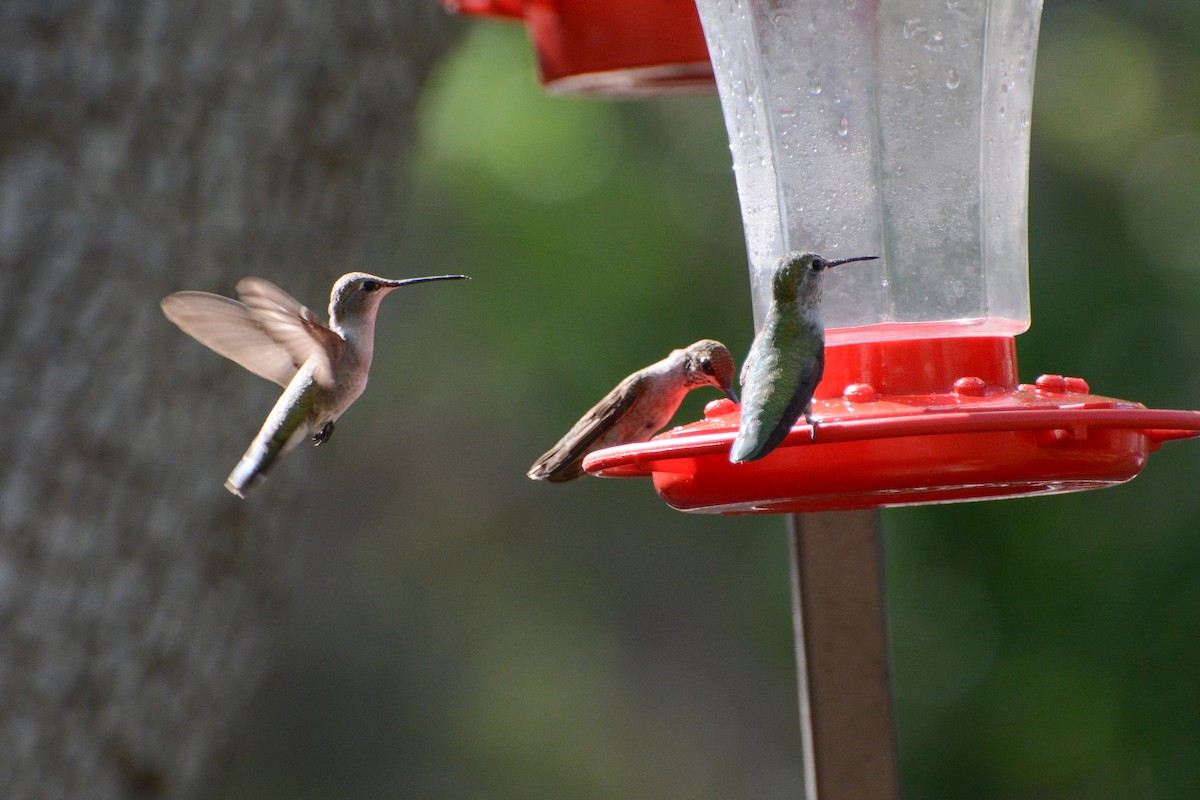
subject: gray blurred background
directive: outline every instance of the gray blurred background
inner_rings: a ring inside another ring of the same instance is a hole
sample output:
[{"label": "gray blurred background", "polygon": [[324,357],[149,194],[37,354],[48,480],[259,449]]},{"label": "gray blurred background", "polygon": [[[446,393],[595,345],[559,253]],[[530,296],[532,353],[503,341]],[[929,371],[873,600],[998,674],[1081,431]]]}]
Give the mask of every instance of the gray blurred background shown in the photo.
[{"label": "gray blurred background", "polygon": [[[588,479],[565,487],[535,484],[522,476],[527,465],[625,373],[699,337],[721,338],[740,359],[752,335],[742,232],[717,97],[618,102],[546,97],[535,83],[531,50],[519,25],[473,21],[421,99],[418,164],[395,223],[401,238],[385,274],[469,273],[475,281],[388,300],[382,309],[373,382],[328,449],[294,456],[273,481],[304,481],[305,463],[334,462],[319,490],[329,513],[306,524],[307,566],[275,668],[246,727],[222,798],[444,797],[505,798],[793,798],[802,795],[783,519],[686,516],[659,504],[648,482]],[[1034,499],[890,510],[883,514],[904,788],[910,798],[1179,798],[1200,796],[1200,496],[1195,489],[1197,444],[1169,443],[1132,484],[1104,491]],[[1083,376],[1097,393],[1169,408],[1200,407],[1200,5],[1182,0],[1047,3],[1037,64],[1029,217],[1033,328],[1018,339],[1021,380],[1048,372]],[[716,393],[696,392],[677,418],[690,421]],[[437,361],[436,380],[413,380],[416,359]]]}]

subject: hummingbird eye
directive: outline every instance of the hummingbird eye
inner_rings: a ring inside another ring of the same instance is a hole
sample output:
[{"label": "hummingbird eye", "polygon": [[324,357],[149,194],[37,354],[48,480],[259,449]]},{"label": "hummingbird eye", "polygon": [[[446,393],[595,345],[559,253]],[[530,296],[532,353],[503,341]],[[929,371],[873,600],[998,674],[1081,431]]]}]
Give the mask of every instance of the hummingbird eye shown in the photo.
[{"label": "hummingbird eye", "polygon": [[711,359],[706,357],[700,360],[700,367],[703,372],[709,375],[714,375],[714,368]]},{"label": "hummingbird eye", "polygon": [[367,280],[362,283],[362,289],[366,292],[373,292],[379,289],[380,287],[379,283],[375,281],[371,280]]}]

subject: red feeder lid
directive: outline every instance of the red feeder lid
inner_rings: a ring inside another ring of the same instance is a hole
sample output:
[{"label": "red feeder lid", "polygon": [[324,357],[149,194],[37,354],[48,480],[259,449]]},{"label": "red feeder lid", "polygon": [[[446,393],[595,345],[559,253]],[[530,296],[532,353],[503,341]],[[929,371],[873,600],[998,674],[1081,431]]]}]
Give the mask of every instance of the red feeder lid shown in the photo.
[{"label": "red feeder lid", "polygon": [[713,89],[714,80],[707,48],[694,0],[442,0],[443,5],[453,11],[524,19],[538,55],[543,85],[554,91],[621,95],[652,94]]},{"label": "red feeder lid", "polygon": [[1101,488],[1129,481],[1140,472],[1149,454],[1165,440],[1200,435],[1200,411],[1147,410],[1142,404],[1093,395],[1083,379],[1044,374],[1033,384],[1016,384],[1015,342],[1010,336],[891,341],[827,346],[825,375],[813,402],[816,431],[802,421],[770,455],[753,463],[731,464],[727,457],[740,421],[739,407],[725,399],[708,404],[703,420],[668,431],[647,443],[610,448],[593,453],[583,462],[587,472],[608,477],[652,476],[656,490],[668,504],[680,510],[735,514],[825,511],[1000,498]]}]

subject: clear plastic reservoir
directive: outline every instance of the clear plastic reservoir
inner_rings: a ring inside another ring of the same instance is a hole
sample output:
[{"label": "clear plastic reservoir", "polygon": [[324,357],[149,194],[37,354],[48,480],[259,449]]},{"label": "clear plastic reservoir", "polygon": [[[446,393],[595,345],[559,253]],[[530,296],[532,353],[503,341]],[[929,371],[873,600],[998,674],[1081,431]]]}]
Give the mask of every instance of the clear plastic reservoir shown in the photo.
[{"label": "clear plastic reservoir", "polygon": [[882,261],[856,263],[830,271],[825,280],[822,313],[829,343],[940,336],[1016,335],[1029,327],[1026,213],[1030,117],[1035,52],[1042,4],[1040,0],[697,0],[715,71],[730,140],[747,241],[756,324],[760,324],[769,302],[769,277],[776,259],[789,250],[809,250],[830,258],[880,254]]}]

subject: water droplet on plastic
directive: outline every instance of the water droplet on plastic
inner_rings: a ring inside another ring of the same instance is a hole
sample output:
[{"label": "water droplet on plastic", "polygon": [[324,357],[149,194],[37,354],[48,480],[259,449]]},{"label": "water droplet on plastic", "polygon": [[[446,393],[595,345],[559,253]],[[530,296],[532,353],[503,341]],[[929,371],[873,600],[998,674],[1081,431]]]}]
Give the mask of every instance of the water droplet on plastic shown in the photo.
[{"label": "water droplet on plastic", "polygon": [[1003,93],[1008,93],[1011,88],[1011,84],[1007,82],[1003,82],[1001,85],[1001,89]]},{"label": "water droplet on plastic", "polygon": [[785,118],[794,118],[797,113],[796,109],[793,107],[784,107],[779,110],[779,116]]},{"label": "water droplet on plastic", "polygon": [[957,88],[960,84],[960,78],[956,69],[950,68],[947,72],[946,84],[945,84],[948,89],[953,90]]},{"label": "water droplet on plastic", "polygon": [[944,33],[937,31],[930,35],[924,49],[935,52],[941,52],[944,48]]},{"label": "water droplet on plastic", "polygon": [[916,87],[918,83],[919,73],[918,68],[916,64],[910,64],[907,70],[907,76],[902,81],[902,86],[907,89],[912,89]]},{"label": "water droplet on plastic", "polygon": [[902,32],[903,38],[910,39],[927,29],[923,22],[918,18],[912,18],[905,21],[903,25]]},{"label": "water droplet on plastic", "polygon": [[810,78],[808,90],[810,94],[815,96],[821,94],[822,90],[821,82],[815,77]]},{"label": "water droplet on plastic", "polygon": [[849,122],[845,116],[842,116],[838,123],[837,132],[839,137],[843,137],[848,136]]},{"label": "water droplet on plastic", "polygon": [[1020,126],[1023,128],[1027,128],[1029,123],[1028,122],[1028,114],[1026,110],[1022,109],[1020,113]]}]

